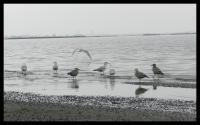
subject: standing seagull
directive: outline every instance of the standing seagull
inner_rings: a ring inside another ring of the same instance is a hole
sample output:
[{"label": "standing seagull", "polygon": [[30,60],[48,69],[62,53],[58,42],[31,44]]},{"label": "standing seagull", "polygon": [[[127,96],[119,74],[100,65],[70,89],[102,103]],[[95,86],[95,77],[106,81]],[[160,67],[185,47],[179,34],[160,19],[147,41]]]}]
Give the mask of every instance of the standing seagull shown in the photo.
[{"label": "standing seagull", "polygon": [[22,74],[25,75],[26,75],[27,69],[27,67],[25,63],[23,63],[21,67]]},{"label": "standing seagull", "polygon": [[152,64],[151,66],[153,66],[152,70],[154,74],[154,78],[156,75],[164,75],[164,74],[157,66],[156,68],[156,64]]},{"label": "standing seagull", "polygon": [[111,76],[114,76],[115,74],[115,70],[114,69],[110,69],[110,71],[109,72]]},{"label": "standing seagull", "polygon": [[91,61],[92,59],[92,58],[90,54],[87,50],[81,49],[75,49],[72,54],[73,56],[76,51],[79,52],[83,52],[87,54],[87,55],[90,59]]},{"label": "standing seagull", "polygon": [[54,62],[53,68],[54,74],[56,72],[57,74],[58,67],[57,62]]},{"label": "standing seagull", "polygon": [[140,83],[141,81],[141,79],[146,77],[149,78],[148,76],[143,73],[137,70],[139,69],[135,68],[135,75],[139,80]]},{"label": "standing seagull", "polygon": [[107,62],[104,62],[104,65],[92,71],[97,71],[104,74],[105,69],[106,71],[107,64],[111,64]]},{"label": "standing seagull", "polygon": [[80,69],[76,68],[75,69],[68,73],[68,75],[72,76],[73,78],[77,78],[76,77],[78,74]]}]

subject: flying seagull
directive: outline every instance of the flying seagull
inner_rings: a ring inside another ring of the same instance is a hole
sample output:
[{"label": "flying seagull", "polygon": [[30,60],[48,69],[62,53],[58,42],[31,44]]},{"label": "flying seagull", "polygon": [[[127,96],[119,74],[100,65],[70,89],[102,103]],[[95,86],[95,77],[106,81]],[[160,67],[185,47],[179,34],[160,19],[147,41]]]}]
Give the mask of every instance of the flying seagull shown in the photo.
[{"label": "flying seagull", "polygon": [[53,69],[53,71],[57,73],[58,67],[57,62],[54,62]]},{"label": "flying seagull", "polygon": [[68,73],[66,73],[74,78],[76,78],[76,77],[78,74],[80,69],[76,68],[75,69]]},{"label": "flying seagull", "polygon": [[91,61],[92,59],[92,58],[90,54],[87,50],[81,49],[75,49],[72,54],[73,56],[75,52],[83,52],[87,54],[87,55],[90,59]]},{"label": "flying seagull", "polygon": [[104,65],[99,67],[99,68],[93,70],[93,71],[97,71],[104,74],[104,72],[106,69],[108,64],[112,65],[110,63],[106,62],[104,62]]},{"label": "flying seagull", "polygon": [[140,83],[141,81],[141,79],[146,77],[149,78],[148,76],[141,72],[136,68],[135,69],[135,75],[139,80]]},{"label": "flying seagull", "polygon": [[164,73],[155,65],[157,64],[153,64],[150,66],[153,66],[152,70],[154,74],[154,76],[159,75],[164,75]]},{"label": "flying seagull", "polygon": [[26,75],[27,69],[27,67],[25,63],[23,63],[21,67],[22,74]]}]

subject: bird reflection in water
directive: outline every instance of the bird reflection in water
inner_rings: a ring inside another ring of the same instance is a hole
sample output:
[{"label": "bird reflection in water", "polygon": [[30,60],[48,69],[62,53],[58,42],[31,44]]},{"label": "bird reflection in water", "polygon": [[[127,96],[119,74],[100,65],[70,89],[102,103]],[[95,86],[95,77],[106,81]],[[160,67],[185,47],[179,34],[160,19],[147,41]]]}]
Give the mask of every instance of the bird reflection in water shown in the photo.
[{"label": "bird reflection in water", "polygon": [[72,79],[72,81],[70,83],[70,88],[74,89],[78,89],[79,87],[78,81],[76,79]]},{"label": "bird reflection in water", "polygon": [[155,80],[153,83],[153,90],[156,90],[158,85],[158,84]]},{"label": "bird reflection in water", "polygon": [[114,77],[110,77],[110,84],[111,90],[113,90],[115,85],[115,78]]},{"label": "bird reflection in water", "polygon": [[135,93],[136,97],[140,97],[138,96],[146,92],[148,89],[144,88],[143,89],[140,85],[135,91]]}]

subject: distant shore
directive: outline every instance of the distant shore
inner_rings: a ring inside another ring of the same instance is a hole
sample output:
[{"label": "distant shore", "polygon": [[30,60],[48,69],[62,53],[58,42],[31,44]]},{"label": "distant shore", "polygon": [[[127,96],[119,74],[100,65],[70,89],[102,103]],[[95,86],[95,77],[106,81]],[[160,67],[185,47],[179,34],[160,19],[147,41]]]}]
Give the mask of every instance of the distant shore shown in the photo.
[{"label": "distant shore", "polygon": [[37,94],[16,92],[11,91],[9,92],[4,92],[4,121],[196,121],[196,101],[173,100],[169,100],[150,98],[139,98],[129,97],[127,98],[123,97],[101,96],[54,96],[46,96]]},{"label": "distant shore", "polygon": [[110,37],[125,36],[145,36],[160,35],[182,35],[193,34],[197,34],[195,33],[163,33],[157,34],[159,33],[152,34],[154,33],[149,34],[147,33],[145,34],[135,34],[119,35],[80,35],[64,36],[21,36],[7,37],[3,38],[6,39],[41,39],[56,38],[76,38],[91,37]]}]

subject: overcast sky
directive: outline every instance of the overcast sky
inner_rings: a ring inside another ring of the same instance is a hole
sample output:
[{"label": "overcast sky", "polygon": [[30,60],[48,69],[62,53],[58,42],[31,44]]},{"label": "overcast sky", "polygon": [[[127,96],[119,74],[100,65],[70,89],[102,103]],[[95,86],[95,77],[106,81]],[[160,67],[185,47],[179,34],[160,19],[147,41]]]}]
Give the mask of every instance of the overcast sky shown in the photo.
[{"label": "overcast sky", "polygon": [[54,34],[61,35],[83,34],[87,35],[88,34],[92,35],[99,34],[124,34],[147,33],[160,33],[183,32],[196,32],[196,4],[4,4],[4,35],[50,35]]}]

